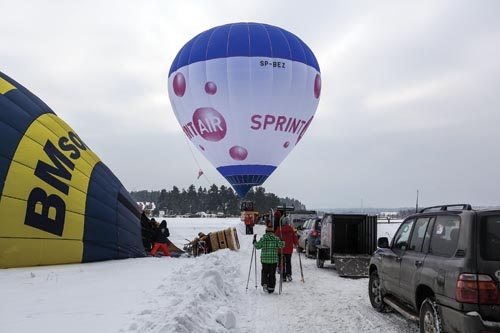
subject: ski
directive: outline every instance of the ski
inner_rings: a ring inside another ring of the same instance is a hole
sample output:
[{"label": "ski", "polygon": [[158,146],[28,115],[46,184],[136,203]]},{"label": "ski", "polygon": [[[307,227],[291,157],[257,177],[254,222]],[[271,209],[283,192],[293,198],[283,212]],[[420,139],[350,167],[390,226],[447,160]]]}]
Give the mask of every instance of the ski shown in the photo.
[{"label": "ski", "polygon": [[[257,290],[257,255],[255,246],[253,246],[254,263],[255,267],[255,287]],[[254,240],[256,239],[256,235],[254,235]]]},{"label": "ski", "polygon": [[304,278],[302,265],[300,252],[298,248],[296,248],[298,254],[299,260],[300,269],[301,275],[301,282],[305,283],[305,279]]},{"label": "ski", "polygon": [[248,291],[248,287],[251,273],[252,266],[255,252],[256,252],[256,250],[255,246],[252,245],[253,249],[252,250],[251,259],[249,269],[247,282],[246,287],[246,292]]}]

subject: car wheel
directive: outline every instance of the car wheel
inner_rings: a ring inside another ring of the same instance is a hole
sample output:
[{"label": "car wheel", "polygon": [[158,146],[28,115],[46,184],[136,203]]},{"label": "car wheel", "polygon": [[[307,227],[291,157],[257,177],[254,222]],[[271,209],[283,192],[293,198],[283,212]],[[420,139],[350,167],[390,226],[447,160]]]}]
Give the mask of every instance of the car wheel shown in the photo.
[{"label": "car wheel", "polygon": [[370,302],[373,308],[379,312],[386,312],[387,305],[383,301],[383,295],[382,293],[380,279],[377,271],[373,271],[370,275],[369,282],[369,287],[368,289]]},{"label": "car wheel", "polygon": [[437,305],[434,299],[430,298],[426,298],[422,304],[420,310],[420,321],[419,319],[420,332],[435,333],[442,332],[441,318],[438,311]]},{"label": "car wheel", "polygon": [[316,266],[319,268],[323,268],[324,266],[324,260],[320,259],[320,252],[319,249],[316,253]]}]

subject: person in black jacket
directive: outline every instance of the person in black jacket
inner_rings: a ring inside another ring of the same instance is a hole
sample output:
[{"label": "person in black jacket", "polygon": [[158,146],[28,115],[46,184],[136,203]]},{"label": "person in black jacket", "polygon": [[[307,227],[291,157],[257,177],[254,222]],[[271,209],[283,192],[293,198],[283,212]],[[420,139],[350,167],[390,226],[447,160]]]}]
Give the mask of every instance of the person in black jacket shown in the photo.
[{"label": "person in black jacket", "polygon": [[170,256],[170,253],[168,249],[167,242],[167,237],[169,237],[169,230],[167,227],[167,223],[164,219],[160,224],[159,228],[156,230],[153,240],[154,238],[154,245],[150,253],[153,257],[155,255],[159,248],[160,249],[161,249],[165,256]]},{"label": "person in black jacket", "polygon": [[147,216],[144,211],[143,211],[141,215],[141,230],[143,245],[146,252],[151,252],[153,245],[153,241],[154,231],[153,224]]}]

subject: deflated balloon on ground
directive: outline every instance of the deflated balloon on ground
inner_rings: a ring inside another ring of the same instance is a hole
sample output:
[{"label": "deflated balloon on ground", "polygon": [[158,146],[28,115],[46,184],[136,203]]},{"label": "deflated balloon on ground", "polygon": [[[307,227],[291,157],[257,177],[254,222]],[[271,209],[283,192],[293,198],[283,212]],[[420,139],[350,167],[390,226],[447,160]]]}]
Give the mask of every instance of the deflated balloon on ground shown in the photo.
[{"label": "deflated balloon on ground", "polygon": [[141,238],[140,213],[139,208],[118,179],[99,159],[71,127],[62,120],[42,101],[17,82],[0,72],[0,268],[84,262],[146,256]]}]

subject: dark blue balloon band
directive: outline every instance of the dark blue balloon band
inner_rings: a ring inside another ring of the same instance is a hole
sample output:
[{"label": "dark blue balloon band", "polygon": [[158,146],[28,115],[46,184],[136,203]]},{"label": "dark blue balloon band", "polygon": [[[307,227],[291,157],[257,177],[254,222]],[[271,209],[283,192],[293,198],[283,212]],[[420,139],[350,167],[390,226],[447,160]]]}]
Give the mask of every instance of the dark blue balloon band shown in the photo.
[{"label": "dark blue balloon band", "polygon": [[233,187],[237,193],[241,198],[245,197],[248,191],[254,186],[262,185],[269,176],[276,168],[275,166],[265,165],[236,165],[232,166],[225,166],[217,168],[217,169],[228,181]]},{"label": "dark blue balloon band", "polygon": [[169,72],[169,76],[180,68],[193,63],[214,59],[240,56],[247,57],[262,57],[287,59],[303,63],[314,68],[319,72],[320,70],[317,60],[310,48],[299,38],[295,35],[285,30],[278,27],[266,24],[256,23],[232,23],[213,28],[201,33],[189,41],[179,52],[173,62]]},{"label": "dark blue balloon band", "polygon": [[219,167],[217,169],[224,177],[238,175],[243,175],[247,174],[260,175],[269,176],[276,168],[276,166],[266,165],[232,165]]}]

